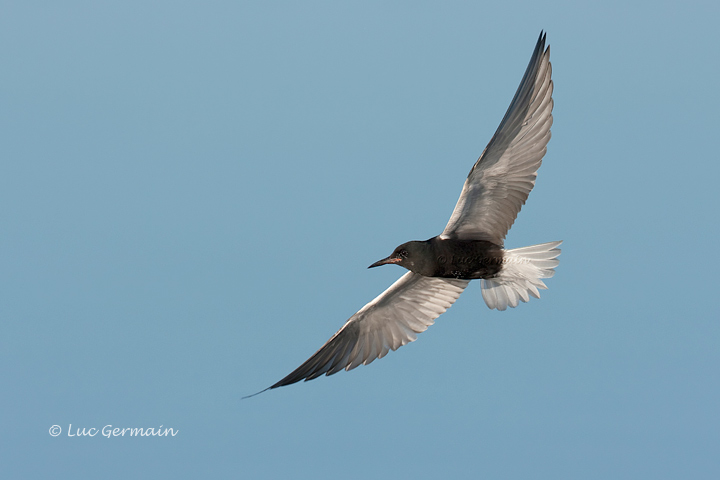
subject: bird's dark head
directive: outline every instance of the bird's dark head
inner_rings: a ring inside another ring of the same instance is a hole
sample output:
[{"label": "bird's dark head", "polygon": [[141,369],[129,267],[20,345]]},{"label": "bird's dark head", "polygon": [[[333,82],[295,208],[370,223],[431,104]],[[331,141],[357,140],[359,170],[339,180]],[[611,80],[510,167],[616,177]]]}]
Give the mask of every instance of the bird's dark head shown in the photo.
[{"label": "bird's dark head", "polygon": [[422,254],[427,247],[427,242],[417,241],[411,241],[398,246],[391,255],[370,265],[368,268],[371,268],[388,264],[397,264],[409,270],[414,270],[415,264],[422,259]]}]

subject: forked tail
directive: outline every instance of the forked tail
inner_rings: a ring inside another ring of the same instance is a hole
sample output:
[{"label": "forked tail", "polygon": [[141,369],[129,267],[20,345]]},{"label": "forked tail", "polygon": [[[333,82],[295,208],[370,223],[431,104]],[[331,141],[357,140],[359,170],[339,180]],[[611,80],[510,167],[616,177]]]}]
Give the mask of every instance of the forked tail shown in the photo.
[{"label": "forked tail", "polygon": [[540,298],[538,289],[548,289],[541,279],[550,278],[554,275],[554,268],[560,263],[557,259],[561,252],[558,247],[563,241],[556,241],[504,251],[503,267],[495,277],[481,280],[482,294],[485,301],[489,308],[493,309],[504,310],[509,306],[516,307],[520,301],[527,302],[530,295],[536,298]]}]

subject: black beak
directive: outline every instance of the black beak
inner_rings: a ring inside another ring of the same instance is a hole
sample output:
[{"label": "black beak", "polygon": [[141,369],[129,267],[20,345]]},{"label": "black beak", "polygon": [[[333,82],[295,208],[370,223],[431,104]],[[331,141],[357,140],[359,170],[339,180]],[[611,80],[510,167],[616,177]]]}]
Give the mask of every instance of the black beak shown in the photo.
[{"label": "black beak", "polygon": [[393,264],[401,262],[401,258],[390,256],[386,258],[378,261],[369,266],[368,268],[378,267],[379,266],[387,264]]}]

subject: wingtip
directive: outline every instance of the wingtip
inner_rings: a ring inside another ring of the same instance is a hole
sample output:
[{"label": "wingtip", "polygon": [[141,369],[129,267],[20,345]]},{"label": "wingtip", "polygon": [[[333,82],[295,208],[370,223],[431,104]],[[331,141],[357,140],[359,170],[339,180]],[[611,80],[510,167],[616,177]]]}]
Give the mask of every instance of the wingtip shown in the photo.
[{"label": "wingtip", "polygon": [[241,401],[242,400],[256,396],[274,387],[269,387],[265,389],[253,394],[241,397]]},{"label": "wingtip", "polygon": [[550,51],[550,45],[547,45],[546,40],[547,33],[545,32],[541,32],[542,36],[542,42],[544,47],[545,47],[544,51],[546,55],[549,55]]}]

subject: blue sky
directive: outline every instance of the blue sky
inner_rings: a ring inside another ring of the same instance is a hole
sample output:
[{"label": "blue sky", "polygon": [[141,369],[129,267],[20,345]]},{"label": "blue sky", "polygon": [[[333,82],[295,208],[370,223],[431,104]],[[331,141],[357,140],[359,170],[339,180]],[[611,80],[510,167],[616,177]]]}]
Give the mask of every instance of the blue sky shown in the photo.
[{"label": "blue sky", "polygon": [[[129,2],[7,2],[0,6],[0,156],[0,354],[2,426],[0,474],[5,478],[165,478],[327,478],[409,477],[416,478],[717,478],[720,473],[720,317],[716,299],[718,262],[718,64],[720,7],[714,2]],[[488,310],[475,283],[419,340],[368,366],[239,400],[281,379],[310,355],[354,313],[403,273],[398,267],[365,268],[407,240],[430,238],[444,229],[468,171],[498,125],[519,82],[541,28],[548,32],[555,87],[553,136],[535,187],[506,240],[508,248],[564,239],[561,263],[542,298],[504,312]],[[67,437],[68,428],[172,427],[180,432],[174,437]],[[64,430],[57,438],[48,433],[54,424]]]}]

